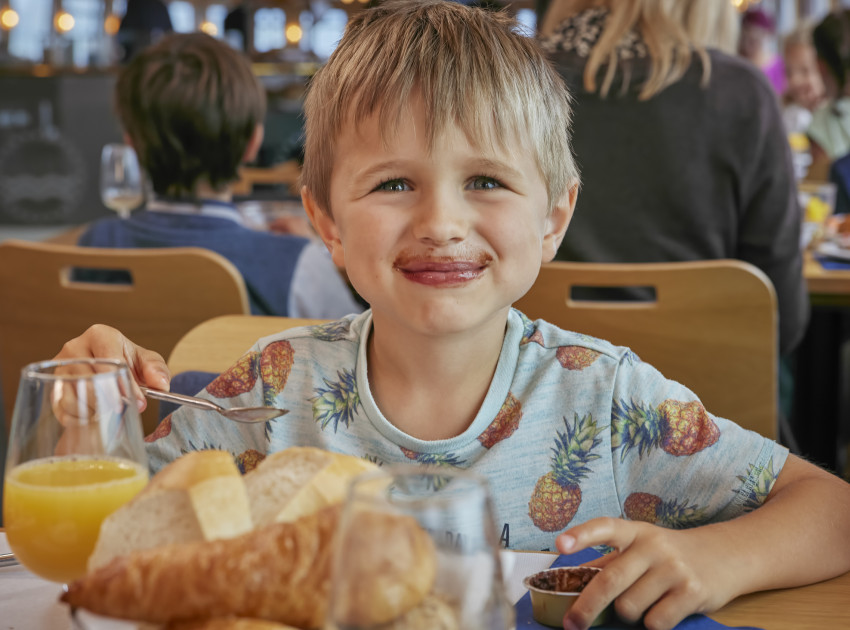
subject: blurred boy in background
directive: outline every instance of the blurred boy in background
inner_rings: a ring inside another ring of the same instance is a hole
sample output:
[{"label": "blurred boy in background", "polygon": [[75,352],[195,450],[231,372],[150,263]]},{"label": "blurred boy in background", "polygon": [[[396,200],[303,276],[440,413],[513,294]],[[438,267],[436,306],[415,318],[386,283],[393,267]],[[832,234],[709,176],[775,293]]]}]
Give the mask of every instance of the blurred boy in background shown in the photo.
[{"label": "blurred boy in background", "polygon": [[120,73],[115,90],[116,108],[128,143],[133,146],[155,193],[143,209],[126,218],[99,219],[80,238],[79,245],[95,247],[137,248],[197,246],[216,251],[234,263],[246,281],[252,314],[331,319],[362,310],[321,243],[305,235],[277,234],[249,229],[232,200],[231,186],[238,177],[239,166],[254,159],[262,142],[267,95],[245,57],[223,42],[202,33],[174,33],[138,54]]}]

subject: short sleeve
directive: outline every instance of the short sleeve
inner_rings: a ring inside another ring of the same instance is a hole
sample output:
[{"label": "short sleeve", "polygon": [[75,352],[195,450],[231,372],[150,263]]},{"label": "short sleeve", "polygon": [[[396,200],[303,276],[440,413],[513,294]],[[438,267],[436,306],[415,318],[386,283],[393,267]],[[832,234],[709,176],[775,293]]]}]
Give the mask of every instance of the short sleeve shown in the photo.
[{"label": "short sleeve", "polygon": [[656,369],[633,356],[623,357],[616,377],[611,406],[611,438],[614,475],[623,515],[631,520],[643,520],[673,528],[684,528],[729,519],[756,508],[763,503],[787,457],[788,450],[773,441],[708,412],[695,394],[684,386],[662,376]]}]

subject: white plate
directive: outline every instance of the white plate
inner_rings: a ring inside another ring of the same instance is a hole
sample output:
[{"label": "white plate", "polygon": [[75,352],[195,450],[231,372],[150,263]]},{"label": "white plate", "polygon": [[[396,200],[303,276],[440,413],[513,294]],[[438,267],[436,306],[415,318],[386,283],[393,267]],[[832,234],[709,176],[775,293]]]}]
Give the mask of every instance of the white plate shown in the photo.
[{"label": "white plate", "polygon": [[833,242],[825,241],[817,246],[817,253],[833,258],[848,261],[850,261],[850,249],[844,248]]},{"label": "white plate", "polygon": [[78,609],[72,617],[72,626],[73,630],[154,630],[159,626],[103,617],[82,609]]}]

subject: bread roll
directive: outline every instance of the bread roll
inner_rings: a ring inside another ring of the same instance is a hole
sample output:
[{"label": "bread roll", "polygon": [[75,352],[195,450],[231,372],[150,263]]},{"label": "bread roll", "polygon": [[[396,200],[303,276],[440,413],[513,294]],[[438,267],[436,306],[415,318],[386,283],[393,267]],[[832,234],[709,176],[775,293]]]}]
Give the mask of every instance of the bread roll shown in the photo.
[{"label": "bread roll", "polygon": [[291,447],[268,456],[254,469],[245,475],[244,479],[251,508],[252,519],[257,527],[276,522],[290,522],[323,508],[343,501],[349,482],[360,473],[377,470],[377,466],[362,458],[334,453],[311,447]]},{"label": "bread roll", "polygon": [[[180,621],[232,616],[271,620],[301,628],[317,628],[323,625],[327,608],[333,543],[341,507],[335,506],[293,522],[273,524],[232,539],[174,545],[132,553],[114,560],[71,584],[60,599],[66,603],[105,616],[162,624]],[[389,620],[397,618],[419,604],[433,585],[436,561],[430,536],[410,517],[369,513],[369,521],[360,523],[379,535],[366,537],[361,553],[369,568],[364,575],[377,579],[351,595],[349,611],[359,619]],[[370,563],[379,544],[382,550],[391,549],[394,562]]]},{"label": "bread roll", "polygon": [[164,545],[234,537],[252,529],[249,502],[242,478],[231,454],[225,451],[206,450],[188,453],[164,467],[139,494],[104,520],[97,542],[88,563],[89,572],[103,565],[115,557],[134,551],[156,548]]},{"label": "bread roll", "polygon": [[346,551],[334,594],[335,620],[341,626],[370,627],[390,622],[418,606],[433,587],[437,571],[436,553],[433,541],[412,517],[368,510],[350,513],[339,543]]}]

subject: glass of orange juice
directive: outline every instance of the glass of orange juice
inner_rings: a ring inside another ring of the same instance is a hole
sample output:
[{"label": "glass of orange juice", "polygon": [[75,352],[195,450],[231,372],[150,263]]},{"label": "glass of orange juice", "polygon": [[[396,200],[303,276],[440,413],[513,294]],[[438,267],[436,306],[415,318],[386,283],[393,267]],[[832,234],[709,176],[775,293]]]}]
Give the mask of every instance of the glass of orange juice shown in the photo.
[{"label": "glass of orange juice", "polygon": [[131,389],[128,367],[119,361],[87,359],[34,363],[22,370],[12,421],[5,472],[3,514],[8,543],[21,563],[35,574],[52,581],[67,583],[83,575],[104,518],[128,501],[144,487],[149,477],[140,418]]}]

